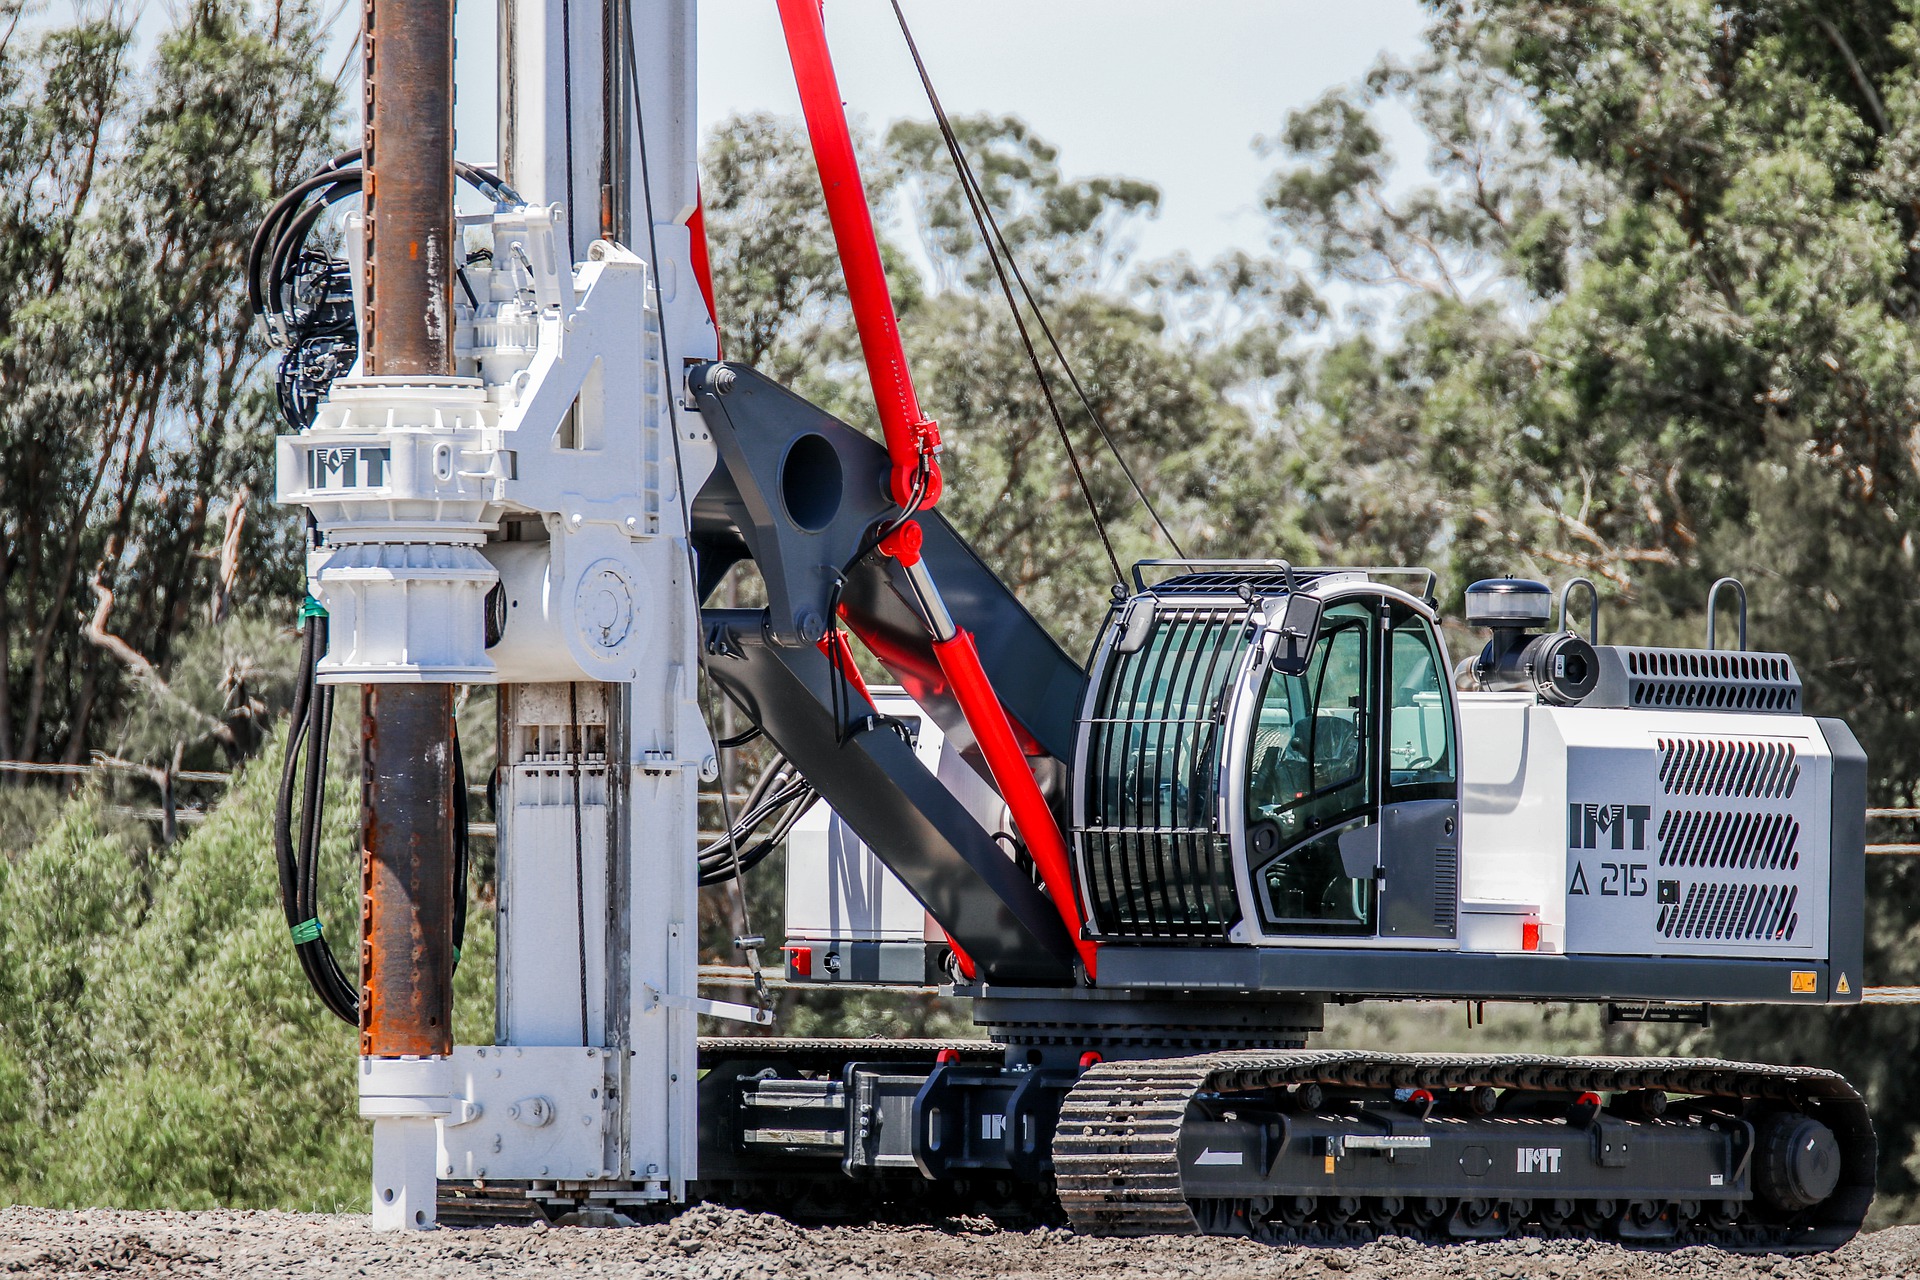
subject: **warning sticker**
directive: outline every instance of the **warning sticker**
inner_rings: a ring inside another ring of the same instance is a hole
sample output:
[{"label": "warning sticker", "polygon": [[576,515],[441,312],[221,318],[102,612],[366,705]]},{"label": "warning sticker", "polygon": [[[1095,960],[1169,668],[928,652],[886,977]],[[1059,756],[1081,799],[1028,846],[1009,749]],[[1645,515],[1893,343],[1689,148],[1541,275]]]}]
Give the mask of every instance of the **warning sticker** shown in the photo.
[{"label": "warning sticker", "polygon": [[1818,989],[1818,976],[1816,971],[1791,971],[1790,980],[1790,990],[1792,994],[1816,994]]},{"label": "warning sticker", "polygon": [[1837,995],[1847,995],[1851,994],[1851,987],[1847,977],[1843,972],[1838,977],[1834,990]]}]

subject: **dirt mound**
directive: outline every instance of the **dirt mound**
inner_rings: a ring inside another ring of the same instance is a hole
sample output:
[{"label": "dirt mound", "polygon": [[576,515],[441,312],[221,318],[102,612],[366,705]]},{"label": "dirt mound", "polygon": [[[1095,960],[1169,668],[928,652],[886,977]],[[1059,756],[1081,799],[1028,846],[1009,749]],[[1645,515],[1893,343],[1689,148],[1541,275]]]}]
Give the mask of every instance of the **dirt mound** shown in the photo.
[{"label": "dirt mound", "polygon": [[249,1212],[63,1212],[22,1208],[0,1209],[0,1276],[30,1278],[109,1274],[123,1277],[250,1276],[279,1271],[315,1280],[483,1276],[502,1279],[584,1273],[627,1280],[811,1280],[815,1277],[918,1280],[1158,1280],[1236,1280],[1240,1277],[1363,1280],[1877,1280],[1920,1275],[1920,1228],[1902,1227],[1863,1236],[1836,1253],[1793,1258],[1743,1257],[1704,1248],[1645,1254],[1605,1244],[1524,1240],[1432,1248],[1394,1237],[1353,1249],[1272,1248],[1240,1240],[1167,1237],[1139,1240],[1085,1238],[1064,1230],[998,1231],[986,1222],[950,1224],[944,1229],[875,1226],[802,1228],[778,1217],[701,1205],[661,1224],[611,1229],[536,1226],[446,1230],[410,1236],[376,1235],[365,1217]]}]

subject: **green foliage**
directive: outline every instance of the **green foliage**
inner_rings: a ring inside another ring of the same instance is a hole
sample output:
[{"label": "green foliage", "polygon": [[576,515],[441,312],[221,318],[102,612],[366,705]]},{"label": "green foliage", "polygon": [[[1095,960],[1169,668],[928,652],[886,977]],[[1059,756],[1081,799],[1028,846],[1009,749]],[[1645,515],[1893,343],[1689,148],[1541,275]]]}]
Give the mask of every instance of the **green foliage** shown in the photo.
[{"label": "green foliage", "polygon": [[[270,1207],[327,1210],[362,1206],[371,1166],[367,1127],[357,1116],[353,1080],[357,1035],[319,1007],[294,962],[271,863],[271,817],[280,759],[278,743],[238,776],[230,796],[201,828],[169,850],[150,851],[102,826],[99,797],[84,793],[63,808],[58,822],[17,862],[0,861],[0,1197],[35,1204],[140,1207]],[[325,917],[339,946],[352,947],[357,848],[356,760],[336,752],[330,779],[322,883],[338,886]],[[465,1042],[491,1042],[493,965],[491,915],[476,899],[456,985],[457,1031]]]},{"label": "green foliage", "polygon": [[[974,115],[951,120],[951,126],[1008,246],[1027,270],[1030,281],[1050,293],[1100,291],[1120,282],[1132,260],[1131,230],[1140,218],[1158,212],[1159,188],[1136,178],[1110,177],[1070,180],[1060,170],[1057,151],[1015,116]],[[916,228],[936,270],[936,287],[943,292],[963,284],[974,291],[991,291],[996,281],[941,134],[934,122],[900,121],[890,127],[886,139],[889,156],[907,178],[915,198]]]},{"label": "green foliage", "polygon": [[[1005,234],[1117,447],[1187,552],[1197,554],[1279,554],[1302,546],[1287,508],[1271,500],[1279,460],[1255,438],[1247,413],[1229,400],[1209,353],[1168,329],[1160,316],[1111,290],[1129,259],[1129,226],[1158,207],[1152,185],[1126,178],[1069,179],[1052,147],[1015,118],[977,115],[953,122]],[[883,253],[923,405],[941,423],[949,481],[942,509],[1072,651],[1084,651],[1107,604],[1111,573],[1048,409],[967,214],[943,144],[933,126],[904,122],[889,129],[885,156],[862,158],[871,200],[881,203],[903,185],[912,197],[922,242],[934,264],[937,292],[927,293],[903,254],[883,238]],[[741,273],[723,289],[719,310],[728,358],[755,364],[852,423],[876,427],[805,133],[795,124],[755,115],[722,123],[702,157],[717,274]],[[1141,556],[1170,553],[1056,363],[1042,348],[1043,366],[1122,566]]]},{"label": "green foliage", "polygon": [[248,606],[217,626],[201,625],[186,633],[177,644],[164,681],[148,677],[135,681],[127,696],[125,718],[108,739],[112,755],[165,764],[178,747],[186,767],[224,767],[258,748],[271,712],[289,707],[298,667],[299,646],[291,608],[281,600],[268,607]]}]

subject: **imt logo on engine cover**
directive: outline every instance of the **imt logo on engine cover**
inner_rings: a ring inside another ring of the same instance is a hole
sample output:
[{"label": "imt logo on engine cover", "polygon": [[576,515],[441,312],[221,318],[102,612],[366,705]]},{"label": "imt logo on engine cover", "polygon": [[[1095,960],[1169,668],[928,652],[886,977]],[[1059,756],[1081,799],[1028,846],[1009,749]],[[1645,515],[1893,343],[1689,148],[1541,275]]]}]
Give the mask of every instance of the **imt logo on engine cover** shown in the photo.
[{"label": "imt logo on engine cover", "polygon": [[1597,955],[1800,957],[1824,947],[1830,836],[1829,755],[1823,742],[1800,728],[1803,723],[1775,717],[1760,734],[1732,715],[1599,709],[1555,718],[1566,738],[1565,789],[1555,798],[1565,821],[1565,859],[1561,874],[1568,953]]}]

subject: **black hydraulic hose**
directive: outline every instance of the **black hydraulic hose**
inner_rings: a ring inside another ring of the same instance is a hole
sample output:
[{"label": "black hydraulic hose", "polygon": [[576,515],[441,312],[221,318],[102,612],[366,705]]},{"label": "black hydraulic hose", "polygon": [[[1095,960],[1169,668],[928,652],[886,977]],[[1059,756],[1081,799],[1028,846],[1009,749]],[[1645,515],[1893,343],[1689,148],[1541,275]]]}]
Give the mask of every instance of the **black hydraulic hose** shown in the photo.
[{"label": "black hydraulic hose", "polygon": [[[249,304],[257,315],[280,310],[279,289],[284,280],[284,263],[296,256],[319,213],[332,204],[359,192],[363,182],[363,171],[358,163],[362,153],[356,148],[331,159],[327,167],[296,184],[276,201],[260,223],[250,245],[245,273]],[[488,197],[502,203],[519,204],[524,201],[507,183],[488,171],[463,162],[456,164],[456,175]],[[301,210],[304,200],[323,188],[330,188],[311,209]],[[270,261],[271,269],[263,278],[261,266]]]},{"label": "black hydraulic hose", "polygon": [[[299,884],[301,920],[311,922],[312,938],[300,944],[308,948],[329,994],[323,997],[337,1015],[357,1026],[359,1021],[358,982],[349,980],[320,932],[319,863],[324,831],[325,785],[336,693],[333,687],[316,685],[313,712],[310,717],[305,762],[304,801],[299,849]],[[325,616],[310,620],[316,632],[315,661],[326,651],[329,627]]]},{"label": "black hydraulic hose", "polygon": [[[727,831],[698,851],[698,881],[703,887],[721,884],[767,860],[818,797],[817,791],[798,773],[784,756],[776,756],[765,768],[747,793],[742,813],[732,819]],[[754,834],[771,819],[773,825],[756,839]]]},{"label": "black hydraulic hose", "polygon": [[[266,312],[266,295],[260,285],[259,269],[269,247],[278,243],[281,238],[280,225],[309,194],[321,187],[340,182],[343,175],[337,170],[327,170],[302,181],[280,198],[263,219],[250,245],[246,273],[250,305],[256,313]],[[360,185],[356,174],[350,185],[356,191]],[[331,201],[332,192],[328,199],[322,201],[322,207]]]},{"label": "black hydraulic hose", "polygon": [[[297,682],[273,824],[273,835],[284,913],[302,971],[325,1006],[343,1020],[358,1026],[358,988],[348,981],[323,936],[317,908],[317,866],[321,832],[327,743],[332,721],[333,690],[316,682],[316,665],[326,647],[327,627],[324,616],[308,616],[303,627],[300,676]],[[301,802],[295,818],[296,791]]]},{"label": "black hydraulic hose", "polygon": [[469,829],[470,810],[467,781],[457,723],[451,738],[454,794],[453,801],[454,876],[452,932],[454,964],[458,965],[463,944],[468,912],[468,886],[470,862]]},{"label": "black hydraulic hose", "polygon": [[291,815],[293,788],[299,765],[299,747],[305,731],[313,686],[307,677],[313,666],[314,633],[310,624],[303,627],[299,665],[300,674],[295,684],[280,784],[276,799],[273,822],[274,847],[283,909],[290,929],[299,923],[296,911],[295,864],[291,834]]},{"label": "black hydraulic hose", "polygon": [[[341,967],[324,938],[320,916],[319,862],[324,833],[324,800],[329,748],[336,694],[332,686],[317,684],[315,669],[327,646],[328,624],[323,616],[309,616],[303,629],[300,679],[296,682],[287,748],[274,812],[273,837],[284,912],[301,968],[320,1001],[334,1014],[355,1027],[359,1022],[359,988]],[[466,778],[457,738],[454,743],[455,887],[453,938],[456,964],[464,941],[470,861]]]},{"label": "black hydraulic hose", "polygon": [[[312,683],[308,677],[313,665],[315,634],[311,625],[303,627],[299,677],[295,687],[280,784],[274,811],[273,838],[283,911],[289,931],[298,938],[303,917],[299,914],[298,868],[292,831],[292,800],[299,771],[300,753],[311,711]],[[296,944],[296,956],[311,986],[331,1008],[329,993],[308,949]]]}]

